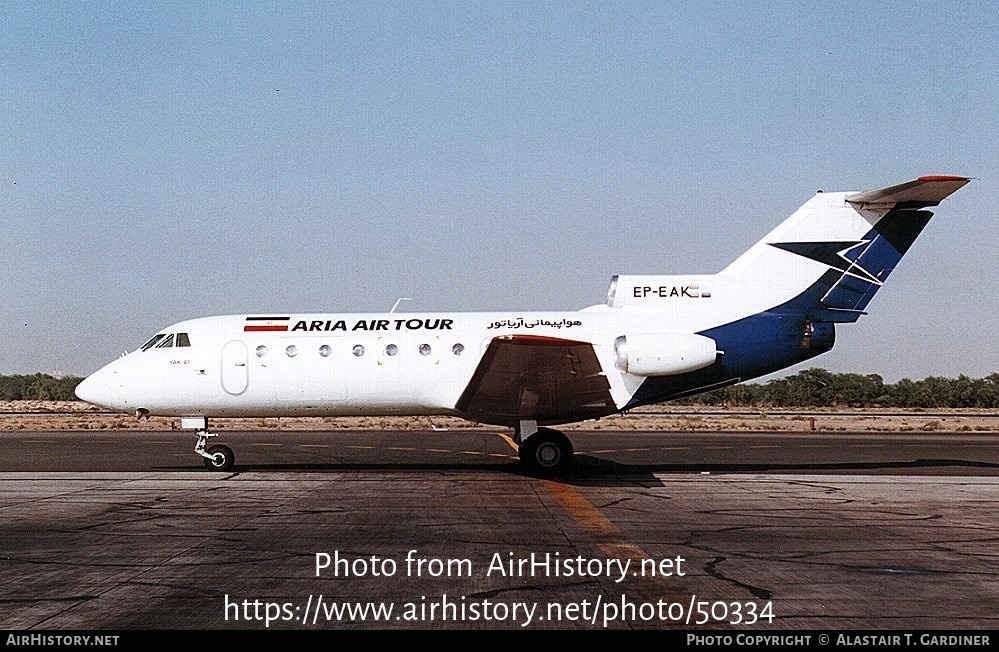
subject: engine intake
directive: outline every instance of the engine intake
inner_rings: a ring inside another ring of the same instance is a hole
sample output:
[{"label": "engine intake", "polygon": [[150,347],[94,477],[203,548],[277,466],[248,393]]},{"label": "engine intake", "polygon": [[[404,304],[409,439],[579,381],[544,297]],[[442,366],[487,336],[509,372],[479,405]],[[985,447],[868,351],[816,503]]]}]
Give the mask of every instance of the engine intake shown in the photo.
[{"label": "engine intake", "polygon": [[688,333],[640,333],[619,336],[614,341],[615,364],[622,372],[642,376],[667,376],[690,372],[709,366],[715,362],[719,353],[715,341],[705,336]]}]

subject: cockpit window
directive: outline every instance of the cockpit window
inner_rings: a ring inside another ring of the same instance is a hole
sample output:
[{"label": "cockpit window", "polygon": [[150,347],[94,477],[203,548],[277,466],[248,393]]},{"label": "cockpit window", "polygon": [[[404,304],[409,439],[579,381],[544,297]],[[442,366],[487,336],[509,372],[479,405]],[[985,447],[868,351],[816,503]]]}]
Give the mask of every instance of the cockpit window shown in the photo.
[{"label": "cockpit window", "polygon": [[140,347],[140,351],[145,351],[155,345],[167,335],[165,334],[157,334]]},{"label": "cockpit window", "polygon": [[156,346],[156,348],[170,348],[174,346],[175,335],[171,334]]},{"label": "cockpit window", "polygon": [[191,346],[189,337],[187,333],[178,333],[176,339],[176,347],[189,347]]}]

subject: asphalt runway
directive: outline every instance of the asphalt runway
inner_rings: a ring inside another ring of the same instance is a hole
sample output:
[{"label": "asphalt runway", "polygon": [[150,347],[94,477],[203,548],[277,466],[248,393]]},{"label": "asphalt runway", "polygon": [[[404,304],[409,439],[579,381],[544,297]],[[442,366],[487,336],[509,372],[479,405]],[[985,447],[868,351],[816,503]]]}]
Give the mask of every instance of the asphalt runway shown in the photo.
[{"label": "asphalt runway", "polygon": [[194,436],[178,432],[3,432],[0,490],[0,627],[7,629],[529,629],[850,630],[989,630],[999,625],[999,558],[996,525],[999,490],[999,439],[992,435],[938,433],[835,434],[571,432],[579,463],[560,481],[523,477],[509,439],[497,430],[226,433],[218,440],[236,451],[236,470],[226,474],[206,472],[193,454]]}]

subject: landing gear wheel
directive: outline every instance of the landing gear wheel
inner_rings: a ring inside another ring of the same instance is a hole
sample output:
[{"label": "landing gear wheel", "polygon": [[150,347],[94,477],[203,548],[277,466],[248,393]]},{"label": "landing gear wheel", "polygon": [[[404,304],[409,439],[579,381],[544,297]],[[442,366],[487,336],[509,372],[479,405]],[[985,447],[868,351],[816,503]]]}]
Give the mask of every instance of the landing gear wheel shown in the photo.
[{"label": "landing gear wheel", "polygon": [[213,445],[205,451],[211,457],[204,457],[204,466],[210,470],[226,472],[231,471],[234,467],[234,453],[230,447],[223,445]]},{"label": "landing gear wheel", "polygon": [[563,433],[549,428],[542,428],[522,442],[519,448],[519,456],[528,473],[542,477],[550,477],[564,474],[570,468],[574,452],[572,444]]}]

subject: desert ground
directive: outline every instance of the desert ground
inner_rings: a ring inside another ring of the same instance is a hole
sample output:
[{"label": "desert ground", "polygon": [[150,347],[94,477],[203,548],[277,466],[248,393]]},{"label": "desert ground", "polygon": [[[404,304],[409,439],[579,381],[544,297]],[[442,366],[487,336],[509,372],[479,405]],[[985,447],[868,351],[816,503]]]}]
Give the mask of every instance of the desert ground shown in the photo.
[{"label": "desert ground", "polygon": [[[681,406],[648,406],[627,413],[559,427],[567,431],[587,430],[724,431],[798,432],[803,431],[882,432],[999,432],[999,410],[940,410],[856,409],[762,410],[750,408],[725,408]],[[180,425],[179,418],[155,417],[140,421],[131,415],[111,413],[79,401],[0,401],[0,431],[42,430],[177,430]],[[211,427],[228,430],[325,430],[402,429],[421,430],[430,428],[469,429],[493,429],[497,427],[477,424],[453,417],[399,417],[298,417],[211,419]]]}]

